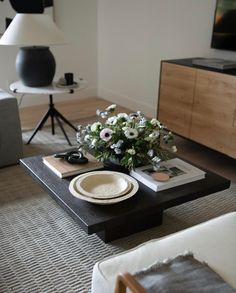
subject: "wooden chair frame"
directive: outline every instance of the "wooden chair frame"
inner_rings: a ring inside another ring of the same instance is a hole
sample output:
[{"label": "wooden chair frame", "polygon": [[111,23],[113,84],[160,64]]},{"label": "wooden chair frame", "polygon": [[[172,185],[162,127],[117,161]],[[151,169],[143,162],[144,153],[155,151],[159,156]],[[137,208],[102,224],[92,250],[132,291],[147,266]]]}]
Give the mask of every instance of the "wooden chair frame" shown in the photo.
[{"label": "wooden chair frame", "polygon": [[126,272],[122,273],[119,273],[117,277],[116,282],[115,293],[126,293],[126,289],[128,288],[134,293],[147,293],[147,292],[144,288],[130,273]]}]

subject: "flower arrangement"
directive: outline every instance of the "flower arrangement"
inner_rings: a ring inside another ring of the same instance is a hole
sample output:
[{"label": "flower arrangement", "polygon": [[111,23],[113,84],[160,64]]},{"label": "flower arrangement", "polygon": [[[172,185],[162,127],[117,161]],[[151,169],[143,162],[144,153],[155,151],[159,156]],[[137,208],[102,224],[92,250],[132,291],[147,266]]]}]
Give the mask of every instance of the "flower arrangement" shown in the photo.
[{"label": "flower arrangement", "polygon": [[[138,112],[129,114],[123,113],[114,114],[116,108],[115,104],[108,106],[104,111],[98,110],[96,112],[97,116],[99,116],[101,120],[106,120],[103,123],[99,121],[85,126],[78,126],[77,140],[79,145],[79,149],[83,151],[90,149],[99,161],[113,160],[118,161],[120,165],[130,170],[138,166],[152,164],[155,169],[157,169],[161,161],[168,159],[168,149],[162,147],[173,141],[173,136],[156,118],[148,119],[139,111]],[[176,147],[172,146],[169,150],[176,151]]]}]

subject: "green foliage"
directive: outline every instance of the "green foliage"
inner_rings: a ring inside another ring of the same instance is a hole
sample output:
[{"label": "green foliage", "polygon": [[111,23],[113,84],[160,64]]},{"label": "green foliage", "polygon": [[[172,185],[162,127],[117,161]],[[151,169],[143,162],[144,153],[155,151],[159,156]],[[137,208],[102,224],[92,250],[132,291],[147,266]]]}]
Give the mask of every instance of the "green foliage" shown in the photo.
[{"label": "green foliage", "polygon": [[[119,160],[119,163],[130,170],[138,166],[150,164],[157,168],[161,160],[166,160],[168,151],[160,146],[168,144],[173,141],[173,134],[166,129],[156,118],[148,119],[139,111],[135,113],[128,114],[124,113],[113,114],[117,105],[112,105],[103,110],[97,110],[96,113],[102,120],[85,126],[78,126],[77,141],[81,150],[91,149],[96,158],[100,161],[111,159]],[[175,147],[171,148],[176,151]]]}]

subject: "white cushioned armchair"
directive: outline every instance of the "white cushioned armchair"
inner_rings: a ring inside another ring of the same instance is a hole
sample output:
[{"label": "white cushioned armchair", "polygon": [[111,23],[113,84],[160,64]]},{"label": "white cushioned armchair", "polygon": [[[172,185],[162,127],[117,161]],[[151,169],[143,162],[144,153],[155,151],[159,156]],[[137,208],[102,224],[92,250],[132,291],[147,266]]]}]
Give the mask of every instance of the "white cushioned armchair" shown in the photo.
[{"label": "white cushioned armchair", "polygon": [[116,279],[119,272],[128,272],[132,274],[149,266],[155,262],[163,260],[181,254],[185,251],[192,251],[197,260],[206,262],[223,280],[236,289],[236,211],[220,216],[216,218],[176,233],[164,237],[159,239],[155,239],[142,244],[137,247],[114,256],[109,257],[96,263],[93,270],[92,287],[92,293],[109,293],[114,292]]}]

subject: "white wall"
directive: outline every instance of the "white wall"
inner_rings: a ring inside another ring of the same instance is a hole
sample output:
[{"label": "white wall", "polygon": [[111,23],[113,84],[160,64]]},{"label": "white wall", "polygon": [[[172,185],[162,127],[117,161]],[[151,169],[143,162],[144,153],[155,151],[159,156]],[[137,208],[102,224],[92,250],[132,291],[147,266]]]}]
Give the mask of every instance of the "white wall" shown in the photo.
[{"label": "white wall", "polygon": [[[67,45],[55,46],[50,48],[55,57],[57,65],[55,79],[63,76],[65,72],[73,72],[75,76],[80,76],[88,81],[88,86],[87,88],[72,95],[56,95],[54,99],[56,101],[83,98],[96,95],[97,91],[97,0],[54,0],[54,15],[55,21],[59,28],[63,31],[67,41]],[[6,46],[0,46],[0,87],[8,91],[9,91],[8,84],[12,81],[18,79],[15,70],[15,60],[18,48]],[[48,96],[25,96],[22,103],[21,107],[37,104],[48,103]]]},{"label": "white wall", "polygon": [[104,0],[98,0],[98,59],[99,69],[98,73],[99,89],[99,95],[108,99],[113,102],[116,102],[133,109],[138,109],[151,116],[155,116],[157,107],[158,87],[159,79],[160,61],[164,59],[173,59],[193,57],[203,57],[216,56],[227,59],[236,59],[236,53],[221,51],[210,49],[210,45],[215,5],[215,0]]},{"label": "white wall", "polygon": [[[68,41],[67,45],[51,47],[56,58],[57,64],[56,76],[60,77],[65,71],[70,71],[85,78],[90,86],[86,89],[73,95],[64,96],[56,96],[55,101],[62,99],[71,99],[96,95],[98,89],[99,96],[106,98],[112,102],[134,109],[138,109],[151,116],[155,116],[157,105],[160,61],[164,59],[170,59],[192,57],[203,57],[214,56],[227,59],[236,59],[236,53],[210,49],[210,44],[215,5],[215,0],[66,0],[54,0],[55,8],[55,20],[58,26],[63,30]],[[7,82],[17,79],[14,65],[17,48],[0,46],[0,87],[7,89]],[[23,101],[22,106],[27,106],[32,104],[49,102],[47,97],[29,97]]]},{"label": "white wall", "polygon": [[89,89],[85,92],[90,95],[96,95],[97,85],[97,0],[54,0],[54,12],[57,25],[62,29],[67,40],[67,46],[58,46],[54,51],[57,58],[57,68],[61,75],[66,72],[74,72],[75,76],[81,76],[88,81]]}]

